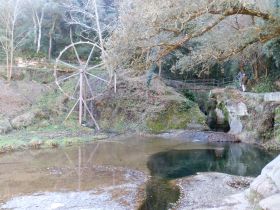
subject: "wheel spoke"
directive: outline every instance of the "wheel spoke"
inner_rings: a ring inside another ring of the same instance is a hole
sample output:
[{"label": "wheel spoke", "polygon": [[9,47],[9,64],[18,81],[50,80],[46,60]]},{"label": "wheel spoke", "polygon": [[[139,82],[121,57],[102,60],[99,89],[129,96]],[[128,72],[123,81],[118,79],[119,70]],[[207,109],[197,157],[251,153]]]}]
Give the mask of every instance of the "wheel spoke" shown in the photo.
[{"label": "wheel spoke", "polygon": [[79,70],[79,68],[80,67],[76,66],[73,65],[60,60],[57,61],[68,67],[70,67],[74,69]]},{"label": "wheel spoke", "polygon": [[70,111],[65,119],[65,121],[69,118],[72,113],[77,105],[79,101],[78,99]]},{"label": "wheel spoke", "polygon": [[82,65],[82,63],[80,59],[80,58],[75,45],[73,45],[74,51],[77,59],[80,65]]},{"label": "wheel spoke", "polygon": [[88,71],[92,70],[101,66],[105,64],[102,63],[97,65],[96,65],[92,67],[85,69]]},{"label": "wheel spoke", "polygon": [[77,73],[73,74],[67,77],[60,79],[61,80],[56,80],[56,83],[59,84],[59,83],[71,78],[78,75],[80,73]]},{"label": "wheel spoke", "polygon": [[102,81],[108,83],[110,82],[102,78],[87,72],[85,73],[87,74]]},{"label": "wheel spoke", "polygon": [[89,63],[95,48],[95,44],[92,48],[92,49],[89,55],[86,63],[85,67],[86,69]]}]

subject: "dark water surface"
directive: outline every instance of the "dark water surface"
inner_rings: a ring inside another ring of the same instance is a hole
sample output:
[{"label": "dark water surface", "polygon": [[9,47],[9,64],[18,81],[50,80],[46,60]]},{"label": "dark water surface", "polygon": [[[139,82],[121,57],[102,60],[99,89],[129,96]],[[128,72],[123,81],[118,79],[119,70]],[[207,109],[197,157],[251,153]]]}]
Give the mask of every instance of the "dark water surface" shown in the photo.
[{"label": "dark water surface", "polygon": [[202,148],[186,150],[181,150],[175,149],[161,152],[151,155],[148,160],[147,165],[153,178],[147,184],[146,190],[147,198],[140,208],[140,210],[167,209],[172,208],[172,203],[175,203],[179,199],[180,195],[178,187],[172,185],[168,180],[194,175],[198,172],[220,172],[233,175],[246,176],[256,176],[260,174],[263,167],[273,159],[277,155],[274,153],[269,153],[257,147],[246,144],[229,144],[221,143],[219,144],[207,144],[209,148]]},{"label": "dark water surface", "polygon": [[[112,192],[112,199],[118,196],[122,198],[137,195],[136,191],[130,192],[132,185],[136,183],[135,188],[137,188],[144,183],[143,174],[153,176],[146,184],[146,190],[147,198],[139,209],[158,209],[162,210],[171,207],[171,203],[175,203],[179,196],[179,189],[172,184],[172,179],[192,175],[198,172],[211,171],[215,171],[244,176],[257,176],[263,167],[277,155],[275,154],[267,153],[252,145],[240,144],[209,144],[189,139],[179,140],[173,139],[149,138],[137,136],[133,136],[88,144],[56,149],[44,150],[32,150],[0,155],[0,209],[1,204],[19,196],[31,195],[35,193],[50,192],[67,192],[72,191],[79,192],[83,192],[95,189],[107,189],[112,190],[112,186],[117,186],[117,191],[106,191],[106,196]],[[127,199],[127,207],[113,207],[116,209],[132,209],[140,204],[128,205],[136,199]],[[36,199],[30,200],[28,205],[32,206]],[[102,209],[102,202],[95,202],[101,205],[97,208]],[[119,202],[125,203],[125,201],[116,200]],[[22,205],[17,201],[16,205]],[[122,195],[125,191],[127,194]]]},{"label": "dark water surface", "polygon": [[[169,179],[173,179],[196,174],[198,172],[220,172],[233,175],[246,176],[255,176],[259,175],[263,167],[273,159],[277,155],[275,154],[266,152],[257,147],[245,144],[216,144],[216,148],[210,149],[179,150],[171,150],[157,153],[152,155],[149,159],[147,164],[152,176],[158,176]],[[215,144],[213,144],[214,148]]]}]

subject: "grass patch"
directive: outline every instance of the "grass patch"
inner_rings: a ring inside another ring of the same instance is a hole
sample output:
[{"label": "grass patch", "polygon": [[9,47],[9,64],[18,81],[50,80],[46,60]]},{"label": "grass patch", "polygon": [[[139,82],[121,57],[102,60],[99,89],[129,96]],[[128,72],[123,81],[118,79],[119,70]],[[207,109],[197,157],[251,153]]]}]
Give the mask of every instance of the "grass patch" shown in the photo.
[{"label": "grass patch", "polygon": [[68,136],[67,132],[62,134],[57,133],[56,136],[52,136],[54,130],[44,130],[43,132],[39,131],[32,131],[22,130],[6,135],[0,135],[0,151],[1,153],[14,151],[28,149],[54,148],[70,146],[94,141],[108,138],[108,135],[102,134],[94,135],[93,133],[83,132],[78,133],[74,134],[70,132],[72,136]]}]

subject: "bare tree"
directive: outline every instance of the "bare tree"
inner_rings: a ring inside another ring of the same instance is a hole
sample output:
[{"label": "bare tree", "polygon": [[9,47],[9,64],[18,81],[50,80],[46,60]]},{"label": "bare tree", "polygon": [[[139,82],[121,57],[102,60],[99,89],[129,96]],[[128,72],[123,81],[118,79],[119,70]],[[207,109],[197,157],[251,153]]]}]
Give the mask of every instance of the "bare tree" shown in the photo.
[{"label": "bare tree", "polygon": [[[101,51],[101,55],[102,61],[109,72],[112,80],[113,78],[116,84],[116,75],[108,61],[108,54],[105,48],[105,44],[115,28],[116,24],[116,14],[115,7],[111,5],[104,4],[104,1],[90,0],[85,0],[79,1],[73,0],[69,0],[65,6],[67,11],[66,20],[68,24],[77,28],[76,34],[80,39],[89,41],[93,43],[97,43]],[[116,90],[116,85],[115,86],[115,92]]]},{"label": "bare tree", "polygon": [[14,55],[17,49],[23,44],[25,40],[28,35],[28,29],[26,28],[22,29],[22,28],[17,27],[19,23],[20,25],[21,11],[20,7],[21,5],[21,1],[19,0],[1,0],[0,3],[0,22],[1,28],[0,43],[3,50],[5,54],[6,59],[7,79],[11,80],[13,68],[14,60]]},{"label": "bare tree", "polygon": [[34,37],[34,44],[36,44],[36,51],[38,54],[41,48],[42,30],[42,26],[45,14],[45,10],[47,2],[46,1],[36,0],[37,1],[32,0],[28,0],[28,5],[30,9],[31,7],[32,13],[33,26],[34,30],[33,29]]}]

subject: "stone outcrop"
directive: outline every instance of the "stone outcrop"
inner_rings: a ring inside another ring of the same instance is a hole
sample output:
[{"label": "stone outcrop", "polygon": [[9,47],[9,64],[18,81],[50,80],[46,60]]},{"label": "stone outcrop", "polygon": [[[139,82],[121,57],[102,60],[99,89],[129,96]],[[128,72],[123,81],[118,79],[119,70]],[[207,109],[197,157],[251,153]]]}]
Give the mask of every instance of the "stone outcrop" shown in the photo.
[{"label": "stone outcrop", "polygon": [[280,207],[280,154],[278,157],[271,162],[262,170],[261,175],[260,175],[252,182],[250,186],[249,197],[253,203],[257,204],[261,209],[268,210],[278,210]]},{"label": "stone outcrop", "polygon": [[[211,91],[211,100],[215,100],[216,106],[215,112],[217,117],[217,123],[222,120],[227,121],[229,125],[229,133],[234,135],[242,141],[249,143],[257,143],[265,145],[270,148],[275,148],[277,149],[280,145],[280,138],[278,138],[278,131],[280,122],[278,126],[278,119],[280,119],[280,92],[270,93],[260,93],[262,94],[253,93],[241,92],[235,89],[215,89]],[[271,142],[267,142],[268,139],[272,140]]]}]

